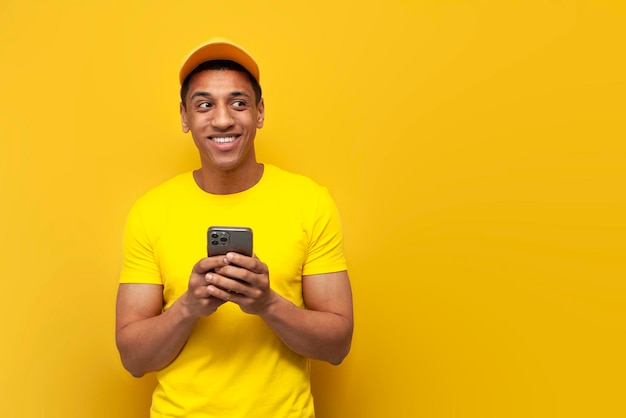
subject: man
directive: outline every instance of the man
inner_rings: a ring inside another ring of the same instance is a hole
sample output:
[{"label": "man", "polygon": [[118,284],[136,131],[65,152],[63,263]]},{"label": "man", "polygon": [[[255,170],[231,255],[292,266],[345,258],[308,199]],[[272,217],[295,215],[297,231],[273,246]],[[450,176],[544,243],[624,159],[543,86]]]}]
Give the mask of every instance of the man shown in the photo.
[{"label": "man", "polygon": [[[175,177],[145,194],[136,202],[128,217],[124,241],[124,264],[117,297],[116,341],[124,367],[135,377],[156,371],[158,383],[153,395],[151,417],[314,417],[309,377],[309,358],[339,364],[349,352],[353,328],[352,299],[337,211],[327,190],[308,179],[256,161],[254,142],[256,131],[264,125],[264,109],[258,66],[250,54],[232,42],[217,39],[198,48],[189,55],[180,69],[181,97],[180,112],[183,132],[190,132],[201,158],[200,169]],[[206,257],[206,230],[213,225],[248,226],[254,231],[254,256],[231,252],[224,256]]]}]

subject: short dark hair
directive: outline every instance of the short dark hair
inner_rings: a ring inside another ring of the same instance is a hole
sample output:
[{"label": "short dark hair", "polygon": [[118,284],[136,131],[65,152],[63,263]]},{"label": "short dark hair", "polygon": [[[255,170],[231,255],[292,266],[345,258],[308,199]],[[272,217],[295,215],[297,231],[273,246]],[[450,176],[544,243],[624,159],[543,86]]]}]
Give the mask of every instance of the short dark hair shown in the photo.
[{"label": "short dark hair", "polygon": [[185,99],[189,89],[189,83],[192,76],[200,72],[210,70],[228,70],[240,72],[246,74],[250,82],[255,95],[256,104],[258,105],[262,96],[262,90],[260,85],[250,72],[246,70],[242,65],[230,60],[210,60],[212,61],[207,61],[199,65],[186,77],[181,86],[180,93],[181,101],[184,107],[186,107]]}]

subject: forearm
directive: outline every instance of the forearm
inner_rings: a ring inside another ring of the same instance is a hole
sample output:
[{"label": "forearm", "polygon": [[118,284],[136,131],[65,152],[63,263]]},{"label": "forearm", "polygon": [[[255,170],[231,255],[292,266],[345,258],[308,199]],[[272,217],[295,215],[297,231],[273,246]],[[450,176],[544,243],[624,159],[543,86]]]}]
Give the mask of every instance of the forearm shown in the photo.
[{"label": "forearm", "polygon": [[265,312],[260,315],[263,319],[289,348],[298,354],[334,364],[340,364],[350,350],[353,327],[352,318],[338,313],[316,311],[300,308],[274,292],[273,301]]},{"label": "forearm", "polygon": [[117,331],[117,343],[123,365],[134,377],[140,377],[147,373],[160,370],[170,364],[178,355],[184,346],[197,320],[186,313],[184,308],[178,300],[171,308],[157,316],[130,323]]}]

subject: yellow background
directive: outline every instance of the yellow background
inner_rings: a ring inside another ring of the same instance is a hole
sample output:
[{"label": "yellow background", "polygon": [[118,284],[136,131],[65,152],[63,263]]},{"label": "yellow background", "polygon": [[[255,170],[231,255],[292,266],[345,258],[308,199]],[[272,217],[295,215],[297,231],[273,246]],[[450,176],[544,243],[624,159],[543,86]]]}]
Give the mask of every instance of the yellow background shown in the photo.
[{"label": "yellow background", "polygon": [[120,264],[122,226],[133,200],[152,186],[199,163],[190,138],[182,134],[179,123],[177,69],[186,52],[213,35],[226,36],[244,45],[259,58],[266,101],[266,126],[257,135],[260,159],[304,174],[329,187],[341,210],[355,298],[356,324],[352,353],[339,368],[315,362],[313,376],[319,417],[626,417],[626,126],[625,7],[621,1],[514,0],[258,1],[103,2],[3,0],[0,4],[0,259],[1,273],[0,414],[4,417],[146,417],[153,377],[136,380],[122,370],[114,343],[114,301]]}]

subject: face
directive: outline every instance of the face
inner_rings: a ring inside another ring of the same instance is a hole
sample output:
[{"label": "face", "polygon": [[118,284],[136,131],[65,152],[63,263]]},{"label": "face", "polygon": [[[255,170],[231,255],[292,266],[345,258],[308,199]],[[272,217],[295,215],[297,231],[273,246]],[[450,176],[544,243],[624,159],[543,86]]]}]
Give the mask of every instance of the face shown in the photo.
[{"label": "face", "polygon": [[257,165],[254,149],[254,140],[257,129],[263,127],[264,117],[264,106],[262,98],[257,106],[250,82],[246,75],[240,72],[228,70],[208,70],[193,75],[189,83],[189,89],[185,99],[186,107],[181,103],[180,109],[183,132],[190,132],[199,151],[203,169],[226,172],[238,171],[238,174],[254,173]]}]

